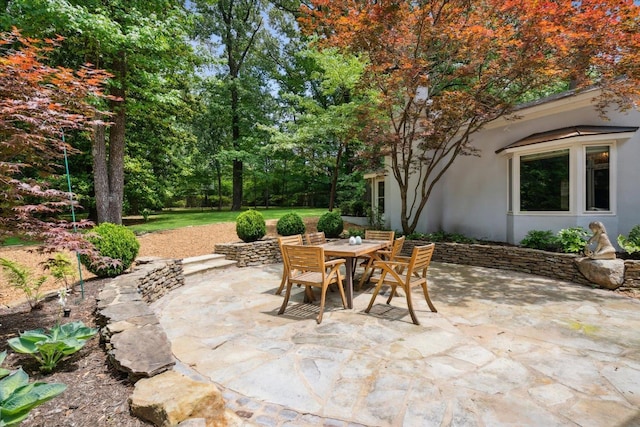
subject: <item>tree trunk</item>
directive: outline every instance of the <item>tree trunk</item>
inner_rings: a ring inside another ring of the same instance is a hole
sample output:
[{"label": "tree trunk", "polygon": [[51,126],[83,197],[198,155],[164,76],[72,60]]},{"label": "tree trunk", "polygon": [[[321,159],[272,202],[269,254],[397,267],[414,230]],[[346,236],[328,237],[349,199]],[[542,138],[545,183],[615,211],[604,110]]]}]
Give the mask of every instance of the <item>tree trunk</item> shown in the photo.
[{"label": "tree trunk", "polygon": [[97,223],[107,222],[108,218],[109,194],[109,186],[107,150],[105,135],[105,125],[98,124],[94,128],[94,132],[92,148],[93,168],[93,173],[95,200],[97,219]]},{"label": "tree trunk", "polygon": [[[233,196],[232,205],[232,211],[241,211],[243,195],[243,163],[241,159],[234,159],[233,163],[232,182],[232,192]],[[239,151],[241,147],[240,148],[239,97],[238,90],[234,82],[231,87],[231,99],[232,121],[232,141],[234,150]]]},{"label": "tree trunk", "polygon": [[126,61],[123,53],[121,58],[114,62],[113,67],[115,78],[119,84],[111,90],[111,94],[119,99],[111,102],[111,110],[114,114],[111,118],[113,123],[110,129],[108,149],[106,143],[104,126],[100,125],[96,126],[92,151],[94,170],[94,183],[98,223],[109,222],[116,224],[122,224],[122,213],[124,189],[124,164],[126,116],[125,103],[125,95]]},{"label": "tree trunk", "polygon": [[125,142],[125,130],[126,118],[124,102],[124,91],[120,94],[115,95],[122,97],[123,101],[119,105],[115,106],[115,114],[110,132],[109,147],[109,186],[110,190],[109,195],[108,222],[116,224],[122,224],[122,220],[124,189],[124,164]]}]

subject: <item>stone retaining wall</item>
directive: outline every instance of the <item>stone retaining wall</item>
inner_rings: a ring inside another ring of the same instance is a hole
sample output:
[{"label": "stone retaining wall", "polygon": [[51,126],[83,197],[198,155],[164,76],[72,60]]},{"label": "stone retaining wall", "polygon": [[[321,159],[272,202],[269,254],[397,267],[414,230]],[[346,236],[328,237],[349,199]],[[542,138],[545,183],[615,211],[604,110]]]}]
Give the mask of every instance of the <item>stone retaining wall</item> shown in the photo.
[{"label": "stone retaining wall", "polygon": [[640,261],[634,260],[625,260],[625,280],[621,288],[622,289],[626,288],[629,289],[640,289]]},{"label": "stone retaining wall", "polygon": [[144,257],[136,260],[136,267],[134,272],[137,276],[136,283],[144,301],[147,303],[153,303],[174,289],[184,285],[184,277],[181,259],[160,259],[149,257]]},{"label": "stone retaining wall", "polygon": [[216,244],[214,251],[217,254],[221,254],[225,255],[227,259],[237,261],[237,266],[242,267],[276,263],[282,262],[282,259],[277,239],[265,239],[249,243],[240,242],[223,244]]},{"label": "stone retaining wall", "polygon": [[[539,275],[591,286],[595,285],[585,278],[578,270],[575,263],[577,255],[551,252],[512,246],[446,243],[436,243],[436,247],[433,257],[433,261],[501,269]],[[625,265],[625,281],[619,289],[632,288],[640,288],[640,261],[634,261],[626,260]],[[403,255],[410,255],[414,246],[426,244],[426,242],[412,240],[404,242]]]},{"label": "stone retaining wall", "polygon": [[[501,269],[539,275],[591,286],[595,286],[581,274],[575,264],[576,255],[550,252],[512,246],[447,243],[436,243],[436,249],[433,257],[433,261]],[[224,254],[228,259],[237,261],[239,267],[251,266],[282,262],[280,251],[276,239],[268,239],[250,243],[241,242],[215,245],[215,253]],[[625,263],[625,280],[620,289],[640,288],[640,261],[628,260]],[[414,246],[427,243],[422,241],[412,240],[406,240],[403,249],[403,255],[410,255]]]}]

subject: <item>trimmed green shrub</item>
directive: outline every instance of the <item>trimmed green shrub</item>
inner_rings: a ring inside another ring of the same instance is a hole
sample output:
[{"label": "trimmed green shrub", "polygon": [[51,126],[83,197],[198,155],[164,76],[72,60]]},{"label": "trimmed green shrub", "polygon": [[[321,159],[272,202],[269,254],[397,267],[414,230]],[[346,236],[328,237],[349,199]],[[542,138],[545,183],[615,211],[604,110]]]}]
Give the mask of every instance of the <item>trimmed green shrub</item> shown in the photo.
[{"label": "trimmed green shrub", "polygon": [[561,229],[557,234],[557,238],[561,251],[567,253],[578,253],[584,250],[587,242],[587,237],[591,234],[582,227],[570,227],[572,228]]},{"label": "trimmed green shrub", "polygon": [[255,210],[248,210],[239,215],[236,220],[236,233],[241,240],[247,243],[256,241],[262,238],[266,233],[266,224],[263,215],[259,212]]},{"label": "trimmed green shrub", "polygon": [[349,228],[348,231],[348,237],[354,237],[358,236],[364,239],[365,235],[365,230],[363,229]]},{"label": "trimmed green shrub", "polygon": [[288,236],[300,234],[304,234],[306,230],[306,227],[300,215],[294,212],[292,212],[284,215],[279,219],[276,225],[276,229],[278,234],[282,236]]},{"label": "trimmed green shrub", "polygon": [[521,240],[520,245],[527,248],[549,251],[557,251],[559,247],[559,243],[557,238],[551,230],[530,230],[525,237]]},{"label": "trimmed green shrub", "polygon": [[631,230],[628,237],[621,235],[618,236],[617,241],[620,247],[627,253],[632,254],[636,252],[640,252],[640,225],[635,225]]},{"label": "trimmed green shrub", "polygon": [[331,238],[336,238],[340,236],[344,229],[344,224],[339,212],[335,211],[326,212],[320,216],[317,225],[317,230],[320,232],[324,232],[326,237]]},{"label": "trimmed green shrub", "polygon": [[93,263],[87,256],[81,255],[81,261],[89,271],[99,277],[114,277],[119,275],[131,266],[139,251],[140,245],[134,233],[124,226],[110,223],[103,223],[92,229],[86,237],[96,248],[101,256],[110,258],[119,261],[118,265],[111,264],[107,265]]}]

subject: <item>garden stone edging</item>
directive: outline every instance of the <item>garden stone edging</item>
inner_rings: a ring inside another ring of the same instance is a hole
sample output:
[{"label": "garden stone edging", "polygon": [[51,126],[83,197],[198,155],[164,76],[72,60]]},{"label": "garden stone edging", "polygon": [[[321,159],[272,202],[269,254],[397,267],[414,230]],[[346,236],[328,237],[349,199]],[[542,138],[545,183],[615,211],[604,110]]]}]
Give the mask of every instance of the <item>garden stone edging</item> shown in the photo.
[{"label": "garden stone edging", "polygon": [[[157,426],[174,425],[195,420],[206,426],[238,426],[247,424],[231,411],[225,408],[220,390],[213,383],[203,383],[176,372],[174,368],[176,361],[173,356],[170,343],[157,318],[148,305],[185,283],[181,260],[144,257],[136,260],[136,266],[129,272],[112,279],[100,292],[97,298],[96,321],[100,329],[100,337],[105,346],[110,361],[115,368],[127,374],[130,380],[135,384],[133,393],[129,400],[132,414]],[[163,384],[162,390],[157,390],[156,384]],[[216,409],[212,410],[214,401]]]}]

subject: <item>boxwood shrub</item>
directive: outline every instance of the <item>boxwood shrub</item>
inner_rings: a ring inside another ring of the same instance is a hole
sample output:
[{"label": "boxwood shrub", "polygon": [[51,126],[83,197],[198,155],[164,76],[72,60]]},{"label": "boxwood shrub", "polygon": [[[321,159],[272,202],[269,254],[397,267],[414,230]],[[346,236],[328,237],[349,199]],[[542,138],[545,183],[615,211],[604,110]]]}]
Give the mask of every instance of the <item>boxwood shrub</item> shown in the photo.
[{"label": "boxwood shrub", "polygon": [[278,234],[282,236],[289,236],[299,234],[304,234],[306,230],[306,227],[300,215],[294,212],[290,212],[282,216],[278,221],[276,225],[276,229]]},{"label": "boxwood shrub", "polygon": [[248,210],[239,215],[236,220],[236,233],[241,240],[247,243],[256,241],[262,238],[266,233],[266,224],[263,215],[259,212],[255,210]]},{"label": "boxwood shrub", "polygon": [[103,223],[93,228],[86,237],[96,248],[101,256],[111,258],[119,261],[120,265],[96,265],[86,256],[81,256],[81,261],[89,271],[99,277],[114,277],[119,275],[131,266],[139,251],[140,245],[134,233],[129,229],[124,226],[110,223]]},{"label": "boxwood shrub", "polygon": [[326,237],[331,238],[336,238],[340,236],[344,229],[344,224],[339,212],[335,211],[329,211],[331,212],[326,212],[320,216],[317,225],[317,230],[321,232],[323,231]]}]

